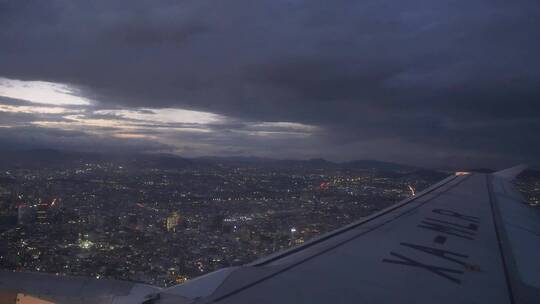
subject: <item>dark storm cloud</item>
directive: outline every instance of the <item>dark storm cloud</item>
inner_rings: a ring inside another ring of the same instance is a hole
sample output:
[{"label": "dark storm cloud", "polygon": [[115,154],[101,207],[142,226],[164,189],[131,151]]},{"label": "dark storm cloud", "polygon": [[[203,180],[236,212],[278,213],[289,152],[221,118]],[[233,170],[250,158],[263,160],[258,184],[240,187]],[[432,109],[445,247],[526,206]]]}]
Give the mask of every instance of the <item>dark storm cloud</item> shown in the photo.
[{"label": "dark storm cloud", "polygon": [[[238,130],[259,121],[289,121],[319,126],[321,130],[307,147],[319,149],[321,155],[337,158],[378,157],[422,163],[427,157],[439,163],[449,157],[444,150],[472,164],[489,152],[496,159],[539,162],[540,148],[538,142],[540,111],[540,41],[535,37],[540,24],[540,7],[536,1],[388,1],[298,1],[290,0],[221,2],[199,1],[47,1],[0,1],[0,76],[19,79],[52,81],[77,85],[85,95],[99,101],[102,107],[177,107],[211,112],[229,116]],[[247,138],[216,129],[206,140],[233,147]],[[287,140],[282,143],[288,145],[300,154],[301,148]],[[254,139],[246,151],[263,144]]]}]

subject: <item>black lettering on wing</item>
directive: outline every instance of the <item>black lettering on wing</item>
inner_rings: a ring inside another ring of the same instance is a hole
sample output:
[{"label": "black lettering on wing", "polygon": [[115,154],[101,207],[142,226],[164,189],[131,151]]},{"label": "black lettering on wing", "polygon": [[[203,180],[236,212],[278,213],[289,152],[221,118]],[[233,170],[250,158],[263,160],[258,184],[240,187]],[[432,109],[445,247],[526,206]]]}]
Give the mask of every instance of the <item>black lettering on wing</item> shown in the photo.
[{"label": "black lettering on wing", "polygon": [[461,265],[467,268],[468,264],[463,261],[456,258],[456,257],[463,258],[468,258],[468,256],[463,254],[451,251],[425,246],[409,243],[402,242],[401,245],[433,255],[444,259]]},{"label": "black lettering on wing", "polygon": [[455,223],[438,219],[436,219],[427,217],[424,219],[431,221],[437,222],[450,225],[456,227],[469,230],[476,231],[478,230],[478,225],[473,223],[469,223],[468,225],[462,225]]},{"label": "black lettering on wing", "polygon": [[445,234],[454,236],[470,240],[474,240],[473,236],[475,235],[472,232],[456,228],[448,225],[435,222],[426,221],[422,221],[420,225],[418,225],[418,227],[435,231]]},{"label": "black lettering on wing", "polygon": [[442,215],[456,218],[474,223],[479,223],[479,219],[478,217],[461,214],[457,212],[449,210],[443,209],[433,209],[432,212]]},{"label": "black lettering on wing", "polygon": [[399,260],[391,259],[383,259],[382,262],[389,263],[421,268],[449,280],[450,281],[457,284],[461,284],[461,280],[460,280],[449,274],[449,273],[456,274],[463,274],[464,272],[460,270],[443,267],[432,265],[422,263],[394,252],[390,252],[390,256],[391,255],[395,257],[400,259]]}]

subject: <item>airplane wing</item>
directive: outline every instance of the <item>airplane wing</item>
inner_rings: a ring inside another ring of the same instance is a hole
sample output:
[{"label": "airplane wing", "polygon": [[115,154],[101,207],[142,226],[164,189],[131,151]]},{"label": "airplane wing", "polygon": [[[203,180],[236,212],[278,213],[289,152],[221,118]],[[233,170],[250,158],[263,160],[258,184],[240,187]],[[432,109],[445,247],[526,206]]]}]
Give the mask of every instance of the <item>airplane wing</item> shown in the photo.
[{"label": "airplane wing", "polygon": [[[540,213],[524,203],[524,199],[510,182],[524,167],[516,167],[492,174],[470,173],[456,173],[413,197],[342,228],[323,235],[299,246],[270,256],[244,266],[223,269],[170,288],[141,292],[138,300],[130,303],[350,303],[540,303]],[[0,278],[0,291],[9,285],[9,274],[1,273]],[[24,289],[24,279],[18,289],[7,289],[15,291]],[[112,296],[107,303],[120,303]],[[53,303],[73,303],[57,301]]]}]

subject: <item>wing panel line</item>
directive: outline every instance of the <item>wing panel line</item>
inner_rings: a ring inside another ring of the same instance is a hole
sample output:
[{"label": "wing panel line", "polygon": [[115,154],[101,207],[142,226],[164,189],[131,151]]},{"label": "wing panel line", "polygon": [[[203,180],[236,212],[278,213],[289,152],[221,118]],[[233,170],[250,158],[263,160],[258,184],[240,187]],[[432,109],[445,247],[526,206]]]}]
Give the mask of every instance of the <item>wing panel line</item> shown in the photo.
[{"label": "wing panel line", "polygon": [[[489,175],[486,175],[486,182],[488,189],[490,207],[492,214],[495,232],[499,249],[500,255],[502,262],[503,269],[505,276],[505,280],[507,285],[509,298],[511,304],[515,303],[513,290],[508,267],[507,262],[509,257],[506,257],[503,250],[503,244],[501,238],[501,234],[499,230],[499,224],[500,226],[502,221],[498,212],[499,212],[494,203],[493,191],[493,187],[492,183],[493,181],[493,177]],[[506,192],[504,188],[503,191]]]}]

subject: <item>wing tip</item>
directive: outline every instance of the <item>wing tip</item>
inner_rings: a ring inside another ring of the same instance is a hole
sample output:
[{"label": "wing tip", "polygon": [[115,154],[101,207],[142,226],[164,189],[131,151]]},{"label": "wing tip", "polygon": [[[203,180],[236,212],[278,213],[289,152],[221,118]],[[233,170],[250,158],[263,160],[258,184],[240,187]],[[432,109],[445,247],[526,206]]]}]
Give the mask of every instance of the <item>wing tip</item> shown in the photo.
[{"label": "wing tip", "polygon": [[514,179],[522,172],[529,167],[525,164],[521,164],[519,165],[502,170],[493,173],[493,175],[504,178],[509,180],[513,180]]}]

